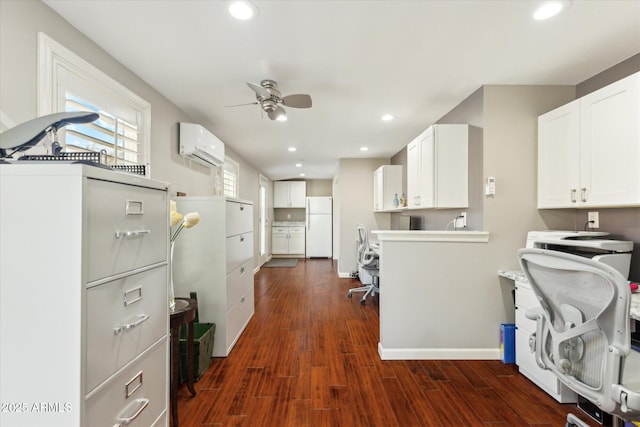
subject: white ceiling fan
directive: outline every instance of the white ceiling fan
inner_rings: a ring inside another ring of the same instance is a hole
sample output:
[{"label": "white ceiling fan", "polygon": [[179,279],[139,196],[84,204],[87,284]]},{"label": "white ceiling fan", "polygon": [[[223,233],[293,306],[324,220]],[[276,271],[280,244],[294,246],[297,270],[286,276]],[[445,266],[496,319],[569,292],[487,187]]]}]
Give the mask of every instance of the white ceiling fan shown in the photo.
[{"label": "white ceiling fan", "polygon": [[257,102],[228,106],[231,107],[250,105],[259,105],[266,112],[268,117],[272,120],[286,121],[286,112],[281,105],[294,108],[309,108],[313,105],[310,95],[306,94],[294,94],[283,97],[278,89],[275,81],[266,79],[261,81],[259,85],[247,81],[247,85],[255,92],[256,96]]}]

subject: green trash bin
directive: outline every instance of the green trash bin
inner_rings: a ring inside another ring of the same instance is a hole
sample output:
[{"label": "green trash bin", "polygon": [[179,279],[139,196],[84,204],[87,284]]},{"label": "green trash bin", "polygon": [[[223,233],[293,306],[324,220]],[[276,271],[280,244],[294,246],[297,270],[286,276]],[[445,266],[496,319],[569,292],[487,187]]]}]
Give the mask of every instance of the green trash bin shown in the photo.
[{"label": "green trash bin", "polygon": [[[198,309],[196,309],[194,324],[193,372],[194,376],[193,381],[198,381],[206,371],[210,365],[212,352],[214,343],[214,337],[216,325],[213,323],[200,323]],[[180,327],[179,342],[179,351],[180,355],[179,359],[179,381],[181,384],[185,382],[187,377],[186,352],[187,354],[187,324]],[[190,298],[197,300],[197,292],[190,292]]]},{"label": "green trash bin", "polygon": [[[211,361],[211,356],[214,343],[215,323],[200,323],[194,322],[194,348],[193,355],[194,361],[193,365],[194,381],[198,381],[210,365]],[[187,328],[183,325],[180,330],[179,342],[180,362],[180,372],[179,379],[180,383],[185,383],[187,376],[187,367],[186,363],[187,351]]]}]

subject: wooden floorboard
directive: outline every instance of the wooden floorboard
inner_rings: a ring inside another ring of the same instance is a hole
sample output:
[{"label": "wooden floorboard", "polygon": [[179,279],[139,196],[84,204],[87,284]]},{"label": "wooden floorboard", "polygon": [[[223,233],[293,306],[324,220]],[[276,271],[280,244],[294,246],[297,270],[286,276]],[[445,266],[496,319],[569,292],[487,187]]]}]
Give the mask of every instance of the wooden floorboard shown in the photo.
[{"label": "wooden floorboard", "polygon": [[506,365],[499,361],[381,361],[378,355],[379,315],[378,299],[369,299],[363,307],[356,293],[352,299],[346,297],[348,289],[360,285],[355,279],[338,279],[335,260],[300,260],[295,268],[263,268],[254,276],[255,296],[255,314],[228,358],[214,358],[208,370],[195,385],[197,396],[192,398],[184,386],[179,391],[180,427],[230,426],[307,427],[512,426],[539,427],[564,426],[567,412],[576,410],[575,405],[559,404],[519,373],[514,365]]}]

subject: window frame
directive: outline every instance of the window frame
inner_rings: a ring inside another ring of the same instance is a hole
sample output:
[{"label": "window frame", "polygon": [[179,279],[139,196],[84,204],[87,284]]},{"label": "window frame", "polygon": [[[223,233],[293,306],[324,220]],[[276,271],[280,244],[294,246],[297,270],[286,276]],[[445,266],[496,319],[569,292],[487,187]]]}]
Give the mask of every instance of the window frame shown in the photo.
[{"label": "window frame", "polygon": [[[222,170],[223,183],[222,188],[223,195],[227,197],[238,198],[239,190],[240,172],[240,168],[239,163],[228,156],[225,155],[225,161]],[[235,179],[234,186],[234,194],[232,195],[226,193],[226,171],[233,175]]]},{"label": "window frame", "polygon": [[[126,87],[42,32],[37,34],[37,85],[36,92],[38,117],[49,114],[65,111],[65,93],[59,93],[58,84],[60,73],[72,73],[77,77],[116,98],[129,108],[136,110],[141,114],[141,120],[139,124],[140,140],[139,145],[142,151],[140,154],[141,164],[145,165],[145,176],[150,177],[151,104]],[[60,128],[60,140],[64,142],[64,128]]]}]

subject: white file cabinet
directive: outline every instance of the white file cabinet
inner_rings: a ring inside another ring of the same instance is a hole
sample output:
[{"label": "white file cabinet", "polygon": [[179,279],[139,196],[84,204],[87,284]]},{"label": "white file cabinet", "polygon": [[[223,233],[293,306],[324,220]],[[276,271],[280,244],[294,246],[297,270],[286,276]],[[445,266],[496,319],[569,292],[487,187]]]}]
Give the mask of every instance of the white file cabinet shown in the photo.
[{"label": "white file cabinet", "polygon": [[541,306],[527,280],[516,280],[515,304],[516,306],[515,316],[516,320],[516,363],[521,373],[527,377],[551,396],[561,403],[573,403],[577,402],[577,394],[561,383],[552,371],[542,369],[537,365],[534,353],[530,351],[529,342],[529,338],[531,334],[536,332],[536,321],[526,318],[527,311]]},{"label": "white file cabinet", "polygon": [[125,424],[132,426],[167,425],[168,379],[168,295],[167,291],[168,217],[167,184],[140,177],[78,164],[9,164],[0,166],[0,319],[0,393],[3,409],[0,413],[0,425],[31,426],[96,426]]},{"label": "white file cabinet", "polygon": [[196,211],[200,214],[201,220],[195,227],[182,231],[174,244],[173,273],[175,295],[189,297],[190,292],[197,292],[199,321],[216,324],[212,357],[226,357],[230,352],[254,313],[253,261],[253,207],[251,202],[223,197],[179,197],[175,199],[178,211],[183,214]]}]

